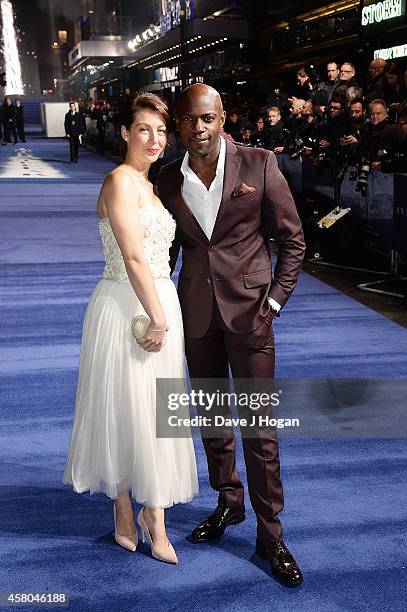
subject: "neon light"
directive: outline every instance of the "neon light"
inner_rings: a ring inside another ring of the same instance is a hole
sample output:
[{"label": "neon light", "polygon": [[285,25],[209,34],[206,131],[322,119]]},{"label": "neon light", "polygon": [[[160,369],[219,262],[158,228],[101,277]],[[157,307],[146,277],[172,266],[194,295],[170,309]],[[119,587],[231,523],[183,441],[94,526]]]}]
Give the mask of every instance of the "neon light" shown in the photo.
[{"label": "neon light", "polygon": [[403,0],[385,0],[362,8],[362,26],[365,26],[379,23],[402,16],[405,12],[405,8]]},{"label": "neon light", "polygon": [[380,49],[374,51],[374,59],[382,58],[387,61],[389,60],[407,56],[407,44],[400,45],[388,48]]},{"label": "neon light", "polygon": [[5,65],[6,78],[7,84],[5,90],[5,95],[20,95],[24,94],[24,88],[22,79],[21,68],[18,52],[16,31],[15,31],[12,5],[9,0],[1,0],[2,31],[3,45],[3,54]]}]

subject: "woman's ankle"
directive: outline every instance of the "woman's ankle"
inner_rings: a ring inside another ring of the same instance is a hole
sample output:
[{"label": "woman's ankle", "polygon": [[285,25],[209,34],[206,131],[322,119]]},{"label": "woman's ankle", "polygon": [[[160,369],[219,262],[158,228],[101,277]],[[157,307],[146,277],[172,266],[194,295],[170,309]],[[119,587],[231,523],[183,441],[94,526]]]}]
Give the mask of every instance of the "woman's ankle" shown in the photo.
[{"label": "woman's ankle", "polygon": [[132,511],[132,501],[128,492],[129,491],[126,491],[119,494],[114,501],[115,501],[116,509],[122,512],[127,511],[131,509]]},{"label": "woman's ankle", "polygon": [[155,522],[153,523],[159,522],[163,522],[163,524],[165,519],[164,508],[150,507],[145,506],[144,509],[144,514],[149,520]]}]

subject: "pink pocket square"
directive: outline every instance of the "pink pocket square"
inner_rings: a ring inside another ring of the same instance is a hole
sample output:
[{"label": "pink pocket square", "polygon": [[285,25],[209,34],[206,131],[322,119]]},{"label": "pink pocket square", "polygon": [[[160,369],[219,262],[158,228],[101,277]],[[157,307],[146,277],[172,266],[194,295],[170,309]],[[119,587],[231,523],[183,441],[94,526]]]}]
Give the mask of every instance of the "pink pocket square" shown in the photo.
[{"label": "pink pocket square", "polygon": [[248,194],[249,193],[253,193],[257,191],[255,187],[249,186],[242,182],[240,185],[235,188],[232,194],[232,197],[237,197]]}]

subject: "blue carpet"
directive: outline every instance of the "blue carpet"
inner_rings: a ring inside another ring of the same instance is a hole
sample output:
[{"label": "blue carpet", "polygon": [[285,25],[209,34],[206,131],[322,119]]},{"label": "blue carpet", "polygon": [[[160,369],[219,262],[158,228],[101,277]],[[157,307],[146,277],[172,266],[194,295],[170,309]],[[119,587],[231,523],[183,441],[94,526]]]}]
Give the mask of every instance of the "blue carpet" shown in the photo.
[{"label": "blue carpet", "polygon": [[[111,166],[107,161],[82,149],[79,165],[67,165],[67,144],[60,140],[36,140],[26,146],[64,177],[52,180],[28,178],[0,180],[1,335],[0,340],[1,433],[0,590],[65,592],[71,595],[71,610],[140,610],[297,611],[306,612],[405,610],[406,574],[406,439],[325,439],[281,438],[281,451],[286,507],[282,515],[286,541],[304,571],[305,583],[297,590],[288,590],[270,578],[268,564],[254,556],[255,518],[249,506],[246,522],[229,530],[227,536],[217,545],[194,546],[185,540],[192,527],[214,507],[216,497],[209,487],[201,441],[195,440],[202,494],[189,505],[172,507],[167,514],[168,530],[181,562],[174,568],[154,561],[142,545],[137,555],[127,553],[113,542],[111,502],[102,495],[77,495],[61,483],[72,421],[82,320],[87,300],[103,269],[95,206],[100,184]],[[312,277],[302,273],[297,290],[276,324],[278,376],[291,378],[350,377],[382,379],[407,378],[407,331]],[[9,163],[16,150],[8,146],[0,149],[0,169]],[[238,470],[245,479],[241,451]]]}]

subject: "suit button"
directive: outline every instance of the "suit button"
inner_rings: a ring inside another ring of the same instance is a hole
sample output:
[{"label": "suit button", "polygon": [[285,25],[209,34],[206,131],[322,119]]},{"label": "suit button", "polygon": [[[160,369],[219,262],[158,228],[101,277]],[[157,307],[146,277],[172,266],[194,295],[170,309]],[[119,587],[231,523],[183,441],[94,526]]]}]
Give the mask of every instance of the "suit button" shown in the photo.
[{"label": "suit button", "polygon": [[211,278],[207,278],[207,284],[210,285],[212,284],[212,282]]}]

